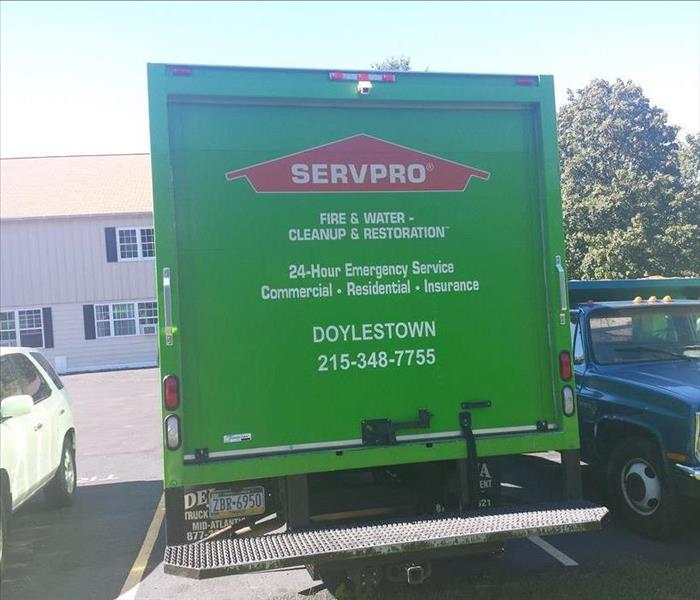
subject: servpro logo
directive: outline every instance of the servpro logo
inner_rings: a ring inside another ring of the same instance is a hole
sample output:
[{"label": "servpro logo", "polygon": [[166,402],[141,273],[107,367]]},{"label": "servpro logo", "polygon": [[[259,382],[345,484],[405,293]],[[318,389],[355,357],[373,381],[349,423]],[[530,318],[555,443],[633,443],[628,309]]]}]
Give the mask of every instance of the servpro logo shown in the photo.
[{"label": "servpro logo", "polygon": [[339,164],[317,163],[308,164],[296,163],[291,166],[292,182],[301,185],[311,182],[315,185],[322,184],[363,184],[368,181],[372,184],[377,184],[386,180],[391,184],[408,183],[418,184],[425,182],[427,177],[427,166],[417,163],[407,165],[399,164]]},{"label": "servpro logo", "polygon": [[227,172],[226,179],[233,180],[245,177],[257,193],[359,192],[464,191],[472,178],[488,181],[490,173],[476,168],[421,152],[364,134],[359,134],[351,137],[241,169]]}]

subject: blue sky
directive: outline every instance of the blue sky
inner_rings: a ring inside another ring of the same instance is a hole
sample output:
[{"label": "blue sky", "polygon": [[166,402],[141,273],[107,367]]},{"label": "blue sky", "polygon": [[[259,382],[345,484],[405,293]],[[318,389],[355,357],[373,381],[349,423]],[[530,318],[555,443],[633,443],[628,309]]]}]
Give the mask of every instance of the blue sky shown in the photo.
[{"label": "blue sky", "polygon": [[594,77],[630,79],[641,85],[653,102],[668,111],[670,122],[691,133],[700,130],[700,2],[293,2],[273,3],[181,2],[3,2],[0,6],[0,152],[3,157],[148,151],[146,96],[146,62],[334,68],[366,68],[389,55],[410,55],[415,70],[466,72],[545,73],[555,75],[558,104],[564,102],[566,88],[580,89]]}]

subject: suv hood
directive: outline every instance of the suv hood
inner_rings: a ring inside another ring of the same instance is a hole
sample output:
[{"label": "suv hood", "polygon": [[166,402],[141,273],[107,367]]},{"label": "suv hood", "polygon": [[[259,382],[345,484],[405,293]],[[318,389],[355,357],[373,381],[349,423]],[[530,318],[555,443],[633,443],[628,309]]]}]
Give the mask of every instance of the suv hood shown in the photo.
[{"label": "suv hood", "polygon": [[606,369],[607,373],[611,376],[629,381],[630,383],[652,387],[673,395],[691,404],[696,410],[700,411],[700,360],[688,360],[686,361],[670,361],[628,364]]}]

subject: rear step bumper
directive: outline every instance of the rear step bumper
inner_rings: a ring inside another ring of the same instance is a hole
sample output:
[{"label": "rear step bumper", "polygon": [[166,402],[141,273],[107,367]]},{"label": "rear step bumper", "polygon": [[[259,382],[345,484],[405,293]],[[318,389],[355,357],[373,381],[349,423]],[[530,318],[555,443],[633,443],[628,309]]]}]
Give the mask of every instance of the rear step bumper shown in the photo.
[{"label": "rear step bumper", "polygon": [[398,560],[401,554],[449,548],[526,537],[599,530],[608,509],[583,502],[565,504],[502,509],[467,513],[455,516],[414,520],[374,522],[370,524],[329,529],[317,529],[252,537],[218,540],[166,547],[164,562],[165,573],[200,579],[303,565],[396,555]]}]

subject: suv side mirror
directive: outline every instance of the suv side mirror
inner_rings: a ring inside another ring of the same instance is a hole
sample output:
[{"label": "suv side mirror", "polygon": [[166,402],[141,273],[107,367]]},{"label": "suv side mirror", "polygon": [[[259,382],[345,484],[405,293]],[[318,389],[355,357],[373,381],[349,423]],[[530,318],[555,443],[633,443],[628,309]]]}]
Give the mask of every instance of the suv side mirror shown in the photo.
[{"label": "suv side mirror", "polygon": [[34,404],[32,396],[28,395],[15,395],[3,399],[0,405],[0,417],[2,418],[19,417],[28,414],[33,410]]}]

